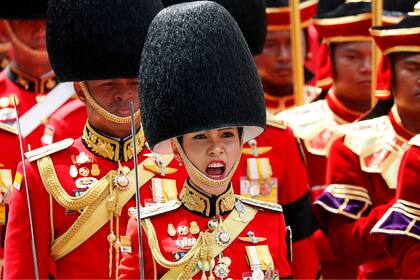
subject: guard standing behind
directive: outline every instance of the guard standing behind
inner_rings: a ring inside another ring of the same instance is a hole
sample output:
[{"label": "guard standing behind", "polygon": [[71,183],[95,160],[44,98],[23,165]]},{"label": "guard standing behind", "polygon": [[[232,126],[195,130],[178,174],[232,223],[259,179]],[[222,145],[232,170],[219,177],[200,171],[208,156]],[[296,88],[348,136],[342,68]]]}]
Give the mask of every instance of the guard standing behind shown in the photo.
[{"label": "guard standing behind", "polygon": [[[396,194],[397,200],[374,227],[371,233],[381,233],[385,240],[384,244],[387,251],[396,257],[396,271],[398,278],[404,279],[413,278],[420,278],[420,273],[418,266],[420,259],[420,233],[418,224],[420,209],[420,194],[419,190],[420,172],[420,136],[418,135],[410,140],[411,146],[403,157],[398,175],[398,184]],[[383,64],[385,73],[391,75],[384,75],[381,83],[383,91],[391,88],[397,105],[406,108],[407,112],[411,111],[410,116],[402,119],[402,121],[418,127],[420,121],[419,117],[420,69],[420,2],[410,14],[401,22],[392,26],[375,27],[371,30],[375,40],[385,55]],[[397,103],[397,96],[406,96]],[[417,134],[420,129],[416,129]]]},{"label": "guard standing behind", "polygon": [[[395,277],[394,266],[394,258],[389,257],[378,241],[379,237],[370,235],[371,229],[394,202],[398,168],[408,140],[420,131],[418,116],[419,108],[415,106],[414,93],[416,88],[416,82],[409,82],[406,76],[413,59],[413,53],[404,53],[404,48],[387,49],[388,44],[399,44],[398,40],[383,40],[383,46],[381,40],[375,39],[381,48],[386,50],[383,62],[378,72],[378,89],[375,94],[379,100],[375,107],[361,121],[339,127],[340,131],[345,136],[335,141],[330,150],[327,167],[327,188],[315,203],[319,221],[330,242],[333,252],[342,260],[351,264],[358,265],[358,277],[373,278],[384,278]],[[373,30],[372,35],[388,32],[384,26],[385,31]],[[417,68],[414,72],[419,73]]]}]

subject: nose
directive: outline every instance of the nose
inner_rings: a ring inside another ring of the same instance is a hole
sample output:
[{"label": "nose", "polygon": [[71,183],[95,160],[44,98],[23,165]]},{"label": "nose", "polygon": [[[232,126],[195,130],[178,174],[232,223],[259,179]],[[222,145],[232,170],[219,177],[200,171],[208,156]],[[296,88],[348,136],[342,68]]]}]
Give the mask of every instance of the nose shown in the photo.
[{"label": "nose", "polygon": [[115,95],[115,99],[118,101],[122,101],[124,102],[129,101],[133,99],[134,94],[137,94],[137,90],[133,89],[134,88],[128,85],[121,85],[119,89],[117,94]]},{"label": "nose", "polygon": [[290,46],[288,46],[284,43],[279,44],[279,45],[276,58],[277,58],[277,61],[284,63],[289,63],[291,58],[290,50]]},{"label": "nose", "polygon": [[372,65],[371,56],[366,56],[363,60],[360,68],[360,72],[364,74],[370,74],[372,69]]},{"label": "nose", "polygon": [[224,153],[224,149],[222,143],[216,139],[212,138],[210,138],[211,143],[210,147],[208,151],[208,154],[213,157],[215,157],[219,156]]}]

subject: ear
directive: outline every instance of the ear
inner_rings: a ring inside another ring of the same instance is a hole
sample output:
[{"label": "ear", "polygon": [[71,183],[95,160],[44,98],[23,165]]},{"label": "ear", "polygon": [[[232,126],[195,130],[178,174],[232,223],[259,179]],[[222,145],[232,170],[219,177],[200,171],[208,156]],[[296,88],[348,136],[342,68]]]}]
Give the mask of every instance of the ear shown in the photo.
[{"label": "ear", "polygon": [[81,101],[86,104],[86,98],[79,84],[79,82],[74,82],[74,86],[75,92],[80,101]]},{"label": "ear", "polygon": [[180,155],[179,151],[176,146],[174,141],[176,140],[171,140],[171,146],[174,156],[174,157],[178,162],[182,162],[182,159]]}]

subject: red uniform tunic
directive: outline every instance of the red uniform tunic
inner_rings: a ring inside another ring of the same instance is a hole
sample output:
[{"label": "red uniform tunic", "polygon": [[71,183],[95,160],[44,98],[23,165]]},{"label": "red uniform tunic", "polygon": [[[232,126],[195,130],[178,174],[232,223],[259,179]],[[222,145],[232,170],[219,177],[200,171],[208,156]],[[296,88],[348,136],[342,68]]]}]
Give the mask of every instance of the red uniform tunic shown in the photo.
[{"label": "red uniform tunic", "polygon": [[[129,139],[119,142],[96,132],[91,128],[82,137],[78,139],[69,147],[50,155],[59,182],[64,192],[71,196],[79,196],[90,187],[89,183],[101,178],[111,171],[120,168],[116,160],[121,160],[121,165],[133,169],[133,160],[129,159],[130,150]],[[37,162],[26,163],[32,210],[33,220],[40,278],[48,278],[52,242],[69,229],[80,215],[81,211],[65,209],[55,198],[64,196],[52,191],[53,197],[47,192],[41,177]],[[5,278],[33,278],[34,274],[30,238],[29,224],[24,184],[22,181],[20,190],[14,190],[10,205],[9,224],[6,238],[5,259]],[[110,224],[106,223],[97,231],[77,248],[56,261],[56,278],[90,278],[101,279],[108,278],[109,268],[109,244],[106,238],[110,232]],[[128,219],[126,215],[122,215],[119,220],[119,233],[124,234]],[[150,197],[150,179],[141,188],[142,197]],[[124,207],[121,213],[126,213],[128,207],[135,205],[133,198]],[[148,151],[143,151],[139,158],[139,164],[144,160]],[[167,176],[174,178],[183,174],[182,170]],[[113,218],[115,235],[118,231],[116,227],[117,220]],[[53,178],[50,171],[45,178]],[[112,273],[115,271],[115,263],[113,263]],[[172,165],[179,167],[173,160]],[[160,176],[156,174],[154,178]]]},{"label": "red uniform tunic", "polygon": [[[18,105],[18,111],[20,116],[24,115],[27,111],[33,107],[38,101],[42,101],[44,95],[45,95],[56,86],[57,82],[53,72],[44,79],[36,79],[25,74],[9,66],[0,73],[0,98],[5,98],[4,101],[9,97],[9,102],[5,102],[4,104],[0,104],[1,109],[9,108],[13,108],[13,100],[11,96],[15,95]],[[44,133],[44,125],[40,124],[31,134],[26,137],[26,144],[30,144],[32,149],[42,146],[41,138]],[[10,120],[14,121],[14,118]]]},{"label": "red uniform tunic", "polygon": [[419,222],[420,218],[420,191],[419,187],[420,177],[420,137],[416,136],[409,143],[414,145],[406,152],[402,160],[398,177],[397,200],[376,225],[372,230],[372,233],[381,234],[384,239],[383,243],[388,252],[396,257],[396,273],[399,279],[420,279],[420,270],[418,265],[420,262],[420,226]]},{"label": "red uniform tunic", "polygon": [[55,142],[60,141],[67,138],[77,138],[82,132],[87,119],[87,116],[85,104],[78,99],[76,99],[71,101],[64,105],[51,115],[48,123],[52,126],[54,130],[53,135],[53,141]]},{"label": "red uniform tunic", "polygon": [[[394,201],[398,168],[407,139],[411,138],[410,133],[402,127],[395,106],[387,116],[348,125],[340,127],[346,136],[335,141],[330,151],[327,168],[327,187],[324,194],[320,196],[316,202],[316,210],[320,224],[329,240],[334,254],[345,262],[359,266],[358,278],[382,278],[395,277],[393,264],[394,260],[389,258],[376,237],[370,236],[370,231],[374,225]],[[390,151],[389,147],[394,147]]]},{"label": "red uniform tunic", "polygon": [[254,198],[243,186],[251,178],[249,169],[250,165],[249,160],[268,158],[272,169],[271,180],[277,180],[277,189],[273,188],[271,192],[261,195],[259,195],[257,199],[280,203],[283,207],[286,224],[290,226],[292,230],[293,240],[293,261],[291,262],[292,274],[293,278],[315,278],[317,274],[319,264],[314,239],[311,237],[317,228],[315,220],[312,214],[311,207],[310,197],[305,167],[295,138],[291,129],[286,127],[281,123],[277,123],[280,127],[274,127],[268,121],[268,125],[264,133],[257,137],[255,148],[259,150],[257,155],[252,154],[252,148],[249,143],[244,145],[245,148],[236,172],[232,179],[233,184],[236,192]]},{"label": "red uniform tunic", "polygon": [[[199,231],[213,231],[208,228],[208,223],[216,213],[220,213],[224,222],[232,212],[237,211],[235,207],[235,199],[232,189],[228,189],[225,193],[217,197],[209,197],[186,184],[184,187],[187,191],[181,195],[182,206],[169,212],[152,216],[150,220],[155,230],[159,248],[166,260],[174,262],[182,252],[187,253],[189,249],[182,249],[180,243],[183,238],[192,238],[199,239]],[[287,260],[286,231],[285,223],[281,213],[266,208],[258,211],[255,216],[226,248],[223,252],[223,256],[230,258],[229,272],[226,278],[241,279],[247,271],[251,277],[251,270],[247,258],[246,246],[268,246],[268,250],[273,260],[274,270],[280,278],[290,276],[290,271]],[[139,279],[137,221],[134,215],[130,220],[127,231],[132,243],[132,253],[124,253],[120,266],[120,279]],[[150,247],[151,236],[143,231],[143,243],[145,279],[160,278],[169,270],[159,265],[154,259]],[[243,241],[239,239],[246,237],[251,230],[258,237],[267,238],[253,245],[250,241]],[[192,222],[196,222],[198,231],[190,230]],[[168,227],[170,223],[176,231],[171,236]],[[202,274],[200,270],[192,279],[201,279]],[[205,201],[204,208],[193,208],[198,204]],[[183,226],[186,230],[186,236],[180,233]],[[268,254],[263,254],[265,259],[270,263]],[[215,257],[215,265],[219,263],[220,257]],[[247,207],[263,208],[258,206],[249,206],[244,202]],[[215,249],[211,244],[209,253]],[[213,273],[216,279],[220,279],[217,274]],[[270,226],[265,225],[270,220]],[[232,229],[226,228],[227,233]],[[215,210],[219,206],[221,210]],[[205,274],[209,277],[209,271]]]},{"label": "red uniform tunic", "polygon": [[[312,201],[315,201],[318,196],[322,194],[326,186],[326,175],[327,157],[332,143],[339,137],[339,133],[334,129],[339,125],[350,123],[359,118],[361,114],[352,111],[346,108],[335,96],[333,89],[330,89],[325,99],[284,111],[278,114],[276,118],[285,121],[289,126],[293,128],[294,134],[298,137],[304,152],[306,163],[306,169],[308,174],[309,184],[311,191]],[[321,269],[323,277],[330,279],[350,278],[355,277],[357,271],[356,267],[347,265],[341,262],[335,257],[330,248],[329,242],[320,230],[315,233],[318,252],[321,262]]]}]

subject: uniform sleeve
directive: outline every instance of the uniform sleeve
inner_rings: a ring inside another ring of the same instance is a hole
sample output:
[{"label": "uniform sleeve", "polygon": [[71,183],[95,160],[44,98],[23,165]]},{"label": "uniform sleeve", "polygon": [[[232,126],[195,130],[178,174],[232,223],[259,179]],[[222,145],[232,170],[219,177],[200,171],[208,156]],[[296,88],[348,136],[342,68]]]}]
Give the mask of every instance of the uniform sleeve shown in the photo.
[{"label": "uniform sleeve", "polygon": [[283,185],[287,193],[288,201],[282,204],[285,218],[286,224],[290,226],[292,230],[293,250],[293,260],[291,263],[292,277],[298,279],[315,279],[318,272],[319,262],[317,254],[315,240],[313,235],[317,228],[316,220],[312,212],[310,195],[306,170],[297,142],[291,130],[290,129],[288,135],[289,139],[288,143],[289,147],[283,147],[288,153],[286,157],[287,163],[287,168],[286,177]]},{"label": "uniform sleeve", "polygon": [[140,271],[139,273],[139,268],[138,239],[137,220],[133,217],[131,217],[128,223],[126,235],[130,237],[132,246],[132,253],[123,253],[121,261],[119,267],[119,279],[139,279]]},{"label": "uniform sleeve", "polygon": [[370,185],[369,178],[360,168],[359,160],[358,156],[348,149],[343,142],[343,137],[334,142],[330,151],[327,167],[327,187],[324,193],[315,203],[315,210],[318,220],[330,243],[332,250],[336,256],[346,262],[354,264],[360,264],[386,254],[385,250],[375,236],[370,236],[370,230],[392,204],[394,200],[385,205],[378,206],[372,209],[372,205],[367,187]]},{"label": "uniform sleeve", "polygon": [[392,240],[392,249],[393,247],[392,255],[396,257],[396,273],[399,279],[420,279],[420,270],[419,266],[420,260],[420,241],[415,239],[404,236],[395,236]]},{"label": "uniform sleeve", "polygon": [[397,200],[376,225],[372,230],[372,234],[379,235],[384,246],[389,253],[396,258],[396,272],[398,277],[402,279],[420,279],[420,269],[417,267],[420,262],[420,191],[419,187],[420,171],[420,147],[412,147],[405,153],[401,163],[398,177]]},{"label": "uniform sleeve", "polygon": [[[13,190],[9,206],[9,217],[5,243],[5,248],[4,279],[28,279],[35,278],[32,253],[30,227],[24,179],[19,190]],[[29,164],[27,164],[28,185],[29,189],[34,229],[35,243],[37,254],[39,278],[48,278],[49,270],[51,237],[49,205],[49,197],[44,190],[43,186],[39,178]],[[23,174],[21,163],[18,167],[18,172]]]}]

